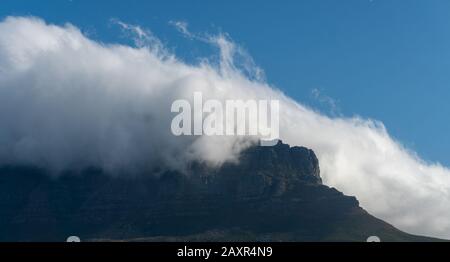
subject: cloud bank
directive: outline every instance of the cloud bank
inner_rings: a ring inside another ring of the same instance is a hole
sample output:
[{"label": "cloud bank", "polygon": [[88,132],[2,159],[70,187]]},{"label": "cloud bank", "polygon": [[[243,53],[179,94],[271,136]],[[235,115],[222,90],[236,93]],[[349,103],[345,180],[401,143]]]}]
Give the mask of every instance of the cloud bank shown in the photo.
[{"label": "cloud bank", "polygon": [[[205,99],[278,99],[280,103],[280,135],[283,140],[292,145],[302,145],[312,148],[318,156],[324,182],[348,194],[357,196],[363,207],[373,214],[408,232],[440,237],[450,238],[450,170],[438,164],[426,163],[391,138],[382,123],[368,119],[325,116],[291,99],[259,77],[261,71],[253,65],[244,52],[224,35],[206,37],[207,41],[219,48],[221,58],[217,61],[203,59],[197,64],[187,64],[166,50],[149,31],[122,23],[118,24],[136,36],[136,46],[100,43],[87,38],[76,27],[69,24],[62,26],[50,25],[37,18],[10,17],[0,22],[0,164],[27,164],[47,167],[56,172],[68,168],[99,166],[112,172],[130,172],[152,168],[156,162],[170,168],[182,168],[184,163],[193,159],[216,165],[237,159],[240,151],[251,143],[247,138],[226,136],[218,137],[210,136],[174,137],[170,131],[170,124],[174,115],[170,111],[171,103],[177,99],[191,100],[194,91],[201,91]],[[187,24],[174,24],[191,38],[196,38],[187,30]],[[244,61],[237,66],[236,59]]]}]

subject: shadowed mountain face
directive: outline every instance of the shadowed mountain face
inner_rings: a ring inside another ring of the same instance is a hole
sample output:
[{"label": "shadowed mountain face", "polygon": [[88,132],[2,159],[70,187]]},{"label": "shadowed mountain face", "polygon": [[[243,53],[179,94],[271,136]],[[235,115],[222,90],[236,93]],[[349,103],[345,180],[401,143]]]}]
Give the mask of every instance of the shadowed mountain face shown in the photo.
[{"label": "shadowed mountain face", "polygon": [[335,189],[321,184],[318,161],[313,151],[302,147],[291,147],[280,142],[276,146],[268,147],[253,146],[241,154],[239,163],[229,163],[216,170],[194,162],[185,174],[170,171],[162,172],[151,172],[137,176],[112,176],[95,169],[86,170],[80,174],[65,173],[55,178],[36,168],[18,167],[0,167],[0,241],[64,241],[69,235],[77,235],[83,240],[129,240],[152,241],[178,241],[182,240],[203,241],[364,241],[371,235],[377,235],[384,241],[424,241],[432,239],[409,235],[370,215],[360,207],[356,198],[344,195]]}]

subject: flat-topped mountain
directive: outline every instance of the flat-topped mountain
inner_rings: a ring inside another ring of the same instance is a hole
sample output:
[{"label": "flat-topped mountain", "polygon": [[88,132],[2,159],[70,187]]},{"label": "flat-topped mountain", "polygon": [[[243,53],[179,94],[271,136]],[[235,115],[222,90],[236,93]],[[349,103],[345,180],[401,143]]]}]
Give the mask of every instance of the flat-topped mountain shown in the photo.
[{"label": "flat-topped mountain", "polygon": [[31,167],[5,166],[0,168],[0,241],[64,241],[69,235],[77,235],[83,240],[198,241],[365,241],[369,236],[376,235],[383,241],[425,241],[433,239],[407,234],[372,216],[360,207],[356,198],[344,195],[335,189],[322,184],[318,160],[312,150],[302,147],[292,147],[279,141],[277,145],[269,147],[253,146],[243,152],[238,162],[225,164],[215,169],[193,162],[185,172],[171,171],[152,171],[136,176],[113,176],[94,168],[78,173],[66,172],[56,177],[48,175],[45,170]]}]

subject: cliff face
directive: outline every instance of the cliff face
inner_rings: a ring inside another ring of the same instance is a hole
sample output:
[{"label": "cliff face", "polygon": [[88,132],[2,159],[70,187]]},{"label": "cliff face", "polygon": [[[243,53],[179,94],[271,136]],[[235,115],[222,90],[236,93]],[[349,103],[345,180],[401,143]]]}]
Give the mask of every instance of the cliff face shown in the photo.
[{"label": "cliff face", "polygon": [[124,176],[112,176],[95,169],[86,170],[81,174],[64,174],[56,178],[49,177],[43,170],[21,167],[0,167],[0,241],[63,241],[67,236],[77,235],[83,240],[114,239],[160,241],[182,240],[259,241],[319,241],[326,240],[349,241],[364,241],[369,235],[377,235],[383,240],[428,240],[406,234],[375,218],[360,208],[356,198],[344,195],[335,189],[322,185],[318,161],[313,151],[303,147],[291,147],[281,142],[272,147],[252,147],[243,152],[238,163],[229,163],[216,170],[194,162],[185,174],[169,171],[130,177]]}]

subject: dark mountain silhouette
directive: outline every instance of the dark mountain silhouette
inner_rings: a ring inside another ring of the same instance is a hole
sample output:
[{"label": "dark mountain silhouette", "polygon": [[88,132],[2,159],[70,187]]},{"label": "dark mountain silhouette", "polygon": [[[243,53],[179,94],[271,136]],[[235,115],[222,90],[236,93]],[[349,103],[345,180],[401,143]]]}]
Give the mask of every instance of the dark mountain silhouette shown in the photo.
[{"label": "dark mountain silhouette", "polygon": [[69,235],[77,235],[83,240],[198,241],[365,241],[369,236],[376,235],[383,241],[426,241],[434,239],[407,234],[372,216],[360,207],[356,198],[344,194],[321,183],[318,160],[312,150],[302,147],[291,147],[280,142],[272,147],[254,146],[243,152],[238,163],[228,163],[215,170],[198,163],[192,163],[185,173],[170,171],[156,171],[137,176],[113,176],[92,168],[77,174],[68,172],[54,178],[41,169],[30,167],[6,166],[0,168],[0,241],[64,241]]}]

